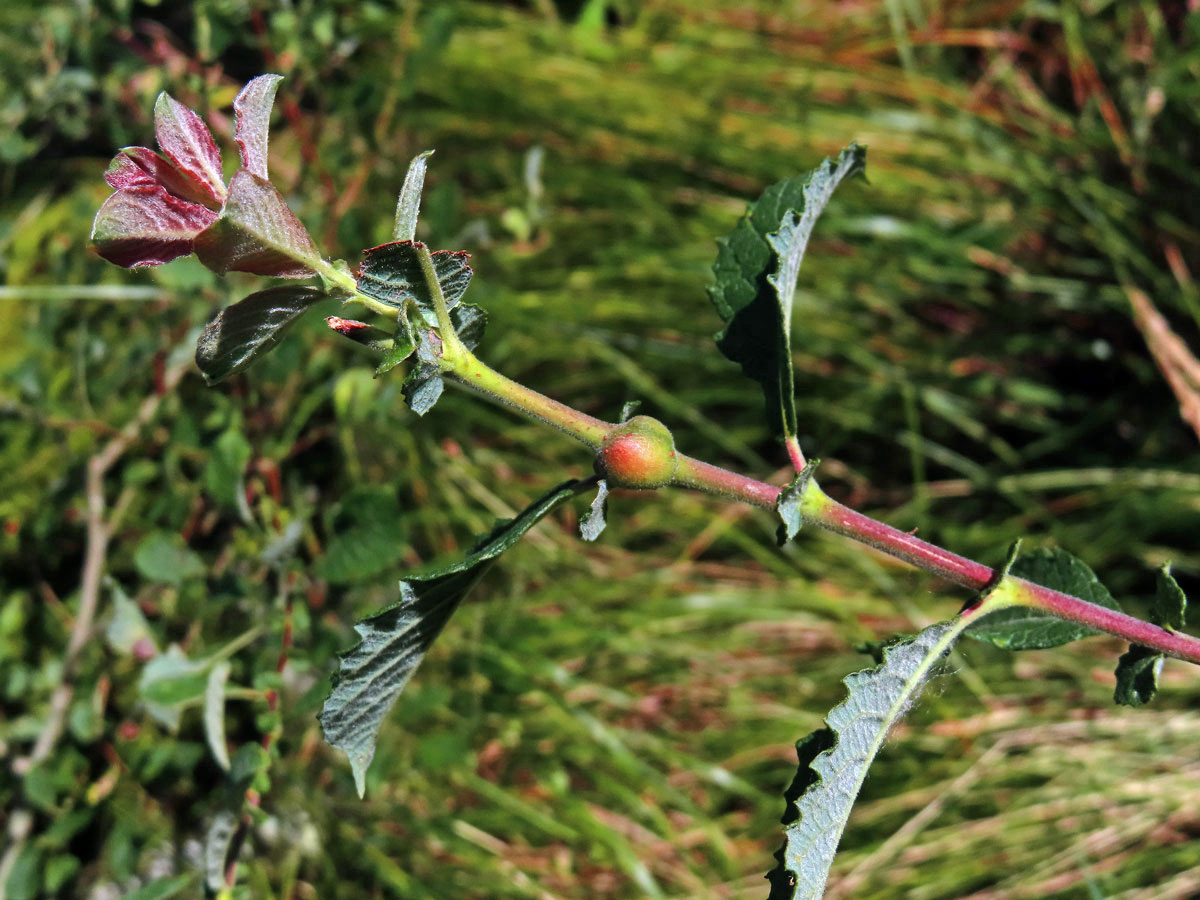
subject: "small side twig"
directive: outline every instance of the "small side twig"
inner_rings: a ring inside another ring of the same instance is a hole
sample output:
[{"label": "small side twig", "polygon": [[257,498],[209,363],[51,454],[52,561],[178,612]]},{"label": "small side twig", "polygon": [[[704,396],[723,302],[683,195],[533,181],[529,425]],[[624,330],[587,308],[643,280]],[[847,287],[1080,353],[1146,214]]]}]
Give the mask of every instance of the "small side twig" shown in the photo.
[{"label": "small side twig", "polygon": [[[104,492],[104,479],[107,473],[137,440],[143,428],[153,419],[165,397],[174,390],[191,364],[190,359],[167,369],[157,390],[142,401],[135,416],[88,461],[85,488],[87,501],[86,546],[80,586],[80,600],[65,653],[59,682],[52,694],[45,723],[30,753],[15,760],[12,767],[15,774],[24,775],[49,758],[63,731],[66,715],[73,697],[75,678],[82,650],[91,638],[97,610],[108,545],[115,527],[131,498],[128,492],[123,493],[109,514]],[[32,830],[33,816],[27,809],[14,810],[10,819],[9,844],[0,860],[0,900],[4,900],[6,880]]]}]

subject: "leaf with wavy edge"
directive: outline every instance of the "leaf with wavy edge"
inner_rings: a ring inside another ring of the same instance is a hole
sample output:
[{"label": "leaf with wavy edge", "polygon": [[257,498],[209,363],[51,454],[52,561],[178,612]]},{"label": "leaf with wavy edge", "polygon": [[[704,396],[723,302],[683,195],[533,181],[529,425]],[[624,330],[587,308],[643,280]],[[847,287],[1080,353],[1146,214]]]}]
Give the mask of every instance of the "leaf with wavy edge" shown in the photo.
[{"label": "leaf with wavy edge", "polygon": [[531,527],[563,503],[592,485],[586,481],[568,481],[558,486],[509,521],[499,523],[464,559],[424,575],[410,577],[400,582],[401,601],[354,626],[362,641],[342,656],[334,687],[323,707],[320,719],[327,743],[345,752],[350,762],[359,796],[365,793],[365,773],[373,757],[379,727],[431,645],[469,590],[475,585],[495,558],[515,544]]},{"label": "leaf with wavy edge", "polygon": [[929,627],[910,640],[885,648],[883,665],[850,675],[844,681],[848,689],[847,698],[826,717],[827,727],[796,745],[801,758],[801,770],[788,793],[789,805],[784,821],[792,821],[785,830],[785,842],[779,866],[767,876],[771,883],[770,900],[818,900],[823,894],[830,867],[850,813],[871,764],[892,726],[903,717],[935,668],[969,621],[963,618]]},{"label": "leaf with wavy edge", "polygon": [[790,341],[790,326],[796,278],[813,226],[838,185],[847,178],[865,170],[865,149],[853,143],[833,161],[828,159],[807,175],[794,177],[767,188],[727,237],[720,239],[709,294],[727,328],[717,336],[718,347],[730,360],[741,365],[743,372],[762,385],[773,427],[787,437],[797,433]]}]

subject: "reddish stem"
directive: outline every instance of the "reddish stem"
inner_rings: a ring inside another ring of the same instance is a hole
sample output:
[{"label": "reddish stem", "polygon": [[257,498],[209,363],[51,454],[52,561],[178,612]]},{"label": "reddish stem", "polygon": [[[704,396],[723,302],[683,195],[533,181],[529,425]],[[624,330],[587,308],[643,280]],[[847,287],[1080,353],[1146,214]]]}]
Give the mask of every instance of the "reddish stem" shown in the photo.
[{"label": "reddish stem", "polygon": [[[852,538],[962,586],[979,592],[990,585],[995,573],[991,568],[938,547],[853,510],[829,498],[811,481],[800,502],[804,521]],[[494,402],[506,405],[526,416],[555,426],[596,450],[614,426],[591,417],[502,376],[476,358],[464,347],[459,346],[453,355],[443,356],[443,373],[456,382],[475,389]],[[1164,628],[1051,589],[1014,578],[1021,604],[1079,623],[1190,662],[1200,664],[1200,639]],[[679,454],[672,483],[768,509],[775,509],[782,488]],[[789,454],[798,471],[806,466],[797,441],[788,440]]]},{"label": "reddish stem", "polygon": [[785,446],[791,462],[797,473],[801,472],[805,468],[807,464],[806,460],[796,436],[790,436],[785,439]]},{"label": "reddish stem", "polygon": [[[993,569],[919,539],[912,534],[895,529],[825,497],[813,521],[830,530],[853,538],[969,589],[981,590],[988,586],[995,574]],[[1181,659],[1200,664],[1200,639],[1180,632],[1168,630],[1120,612],[1087,602],[1073,596],[1015,577],[1023,604],[1160,651]]]}]

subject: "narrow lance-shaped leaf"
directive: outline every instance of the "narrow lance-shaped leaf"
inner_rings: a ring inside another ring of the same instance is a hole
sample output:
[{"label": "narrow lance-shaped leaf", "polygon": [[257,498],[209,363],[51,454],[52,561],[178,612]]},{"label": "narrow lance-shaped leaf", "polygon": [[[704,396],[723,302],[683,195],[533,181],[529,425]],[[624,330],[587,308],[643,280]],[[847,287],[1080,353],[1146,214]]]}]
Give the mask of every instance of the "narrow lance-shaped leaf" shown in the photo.
[{"label": "narrow lance-shaped leaf", "polygon": [[256,77],[246,84],[234,101],[235,121],[234,136],[239,149],[243,167],[264,180],[268,180],[268,148],[270,115],[278,85],[283,80],[281,75],[269,74]]},{"label": "narrow lance-shaped leaf", "polygon": [[435,152],[430,150],[423,152],[414,158],[410,164],[397,203],[393,233],[393,241],[410,242],[414,240],[428,158]]},{"label": "narrow lance-shaped leaf", "polygon": [[379,726],[433,642],[459,604],[497,556],[515,544],[534,524],[572,497],[589,486],[587,482],[571,481],[559,485],[512,520],[498,524],[464,559],[428,574],[408,578],[400,583],[401,602],[354,626],[361,638],[360,644],[342,656],[334,687],[319,716],[327,743],[347,753],[360,797],[365,792],[365,774],[374,754]]},{"label": "narrow lance-shaped leaf", "polygon": [[232,665],[227,661],[221,661],[210,670],[205,687],[203,721],[206,738],[214,758],[222,769],[226,771],[230,770],[230,760],[226,743],[224,719],[225,707],[225,688]]},{"label": "narrow lance-shaped leaf", "polygon": [[330,316],[325,319],[327,325],[330,329],[371,350],[382,354],[388,352],[392,348],[393,340],[389,333],[373,325],[356,320],[347,319],[337,316]]},{"label": "narrow lance-shaped leaf", "polygon": [[827,159],[808,175],[791,178],[768,188],[727,237],[720,240],[709,293],[727,328],[716,338],[719,348],[732,361],[740,364],[744,372],[762,385],[772,427],[786,437],[797,434],[790,338],[791,319],[796,279],[813,226],[839,183],[865,169],[865,149],[854,143],[841,152],[836,162]]},{"label": "narrow lance-shaped leaf", "polygon": [[[1051,648],[1100,633],[1092,628],[1062,619],[1029,607],[1013,607],[993,613],[967,632],[969,636],[1007,650],[1022,650]],[[1017,559],[1008,570],[1010,574],[1110,609],[1119,610],[1119,605],[1086,564],[1065,550],[1040,550]]]},{"label": "narrow lance-shaped leaf", "polygon": [[218,208],[226,198],[220,152],[207,126],[195,112],[163,91],[158,97],[155,106],[155,131],[159,147],[195,184],[197,188],[209,196]]},{"label": "narrow lance-shaped leaf", "polygon": [[785,842],[779,867],[767,877],[771,883],[770,900],[818,900],[822,897],[831,864],[852,807],[868,771],[891,727],[905,714],[934,669],[966,625],[966,619],[929,627],[911,640],[886,648],[882,666],[850,675],[844,680],[849,694],[826,718],[827,727],[797,746],[801,756],[801,770],[787,796],[794,804],[785,815]]},{"label": "narrow lance-shaped leaf", "polygon": [[292,285],[284,285],[257,292],[224,309],[206,326],[197,343],[196,361],[207,383],[212,385],[244,369],[279,343],[289,327],[310,308],[329,297],[318,288]]},{"label": "narrow lance-shaped leaf", "polygon": [[213,895],[225,886],[225,879],[227,872],[228,856],[238,824],[238,817],[228,810],[221,810],[215,814],[206,831],[203,848],[206,887]]},{"label": "narrow lance-shaped leaf", "polygon": [[220,274],[232,271],[291,278],[306,278],[315,274],[323,261],[310,236],[279,193],[271,184],[247,169],[240,169],[230,182],[229,195],[219,218],[195,239],[195,249],[201,263]]}]

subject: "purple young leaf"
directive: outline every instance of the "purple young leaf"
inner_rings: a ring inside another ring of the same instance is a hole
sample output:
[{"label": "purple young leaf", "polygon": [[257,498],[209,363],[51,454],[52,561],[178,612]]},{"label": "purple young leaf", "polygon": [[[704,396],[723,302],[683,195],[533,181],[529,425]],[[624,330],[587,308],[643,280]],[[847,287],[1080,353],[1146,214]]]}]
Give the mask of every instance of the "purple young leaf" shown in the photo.
[{"label": "purple young leaf", "polygon": [[101,257],[117,265],[128,267],[159,265],[192,253],[194,238],[217,218],[216,213],[199,204],[191,203],[173,196],[158,184],[124,187],[108,198],[95,217],[91,237]]},{"label": "purple young leaf", "polygon": [[304,278],[314,275],[322,262],[319,252],[302,224],[291,211],[283,198],[271,184],[248,170],[240,169],[231,180],[227,200],[218,219],[195,239],[195,252],[204,265],[221,274],[231,270],[289,278]]},{"label": "purple young leaf", "polygon": [[205,205],[218,210],[226,197],[220,153],[207,126],[195,112],[163,92],[159,96],[155,105],[155,128],[158,144],[167,157],[209,198]]},{"label": "purple young leaf", "polygon": [[128,147],[122,149],[113,159],[105,175],[105,179],[114,189],[121,190],[126,188],[159,185],[178,199],[211,207],[213,203],[211,194],[197,185],[195,181],[182,172],[170,161],[145,147]]},{"label": "purple young leaf", "polygon": [[127,147],[120,150],[111,162],[104,176],[106,182],[116,190],[128,188],[152,186],[158,182],[158,162],[161,158],[150,149],[143,147]]},{"label": "purple young leaf", "polygon": [[264,180],[268,178],[268,135],[270,115],[276,91],[282,75],[260,75],[247,83],[234,101],[235,121],[234,137],[238,146],[243,167]]}]

